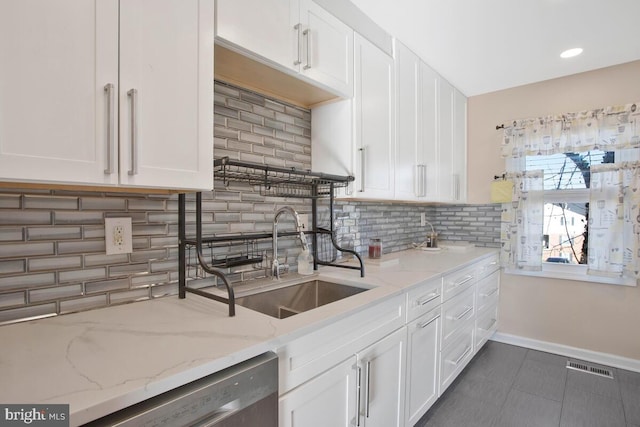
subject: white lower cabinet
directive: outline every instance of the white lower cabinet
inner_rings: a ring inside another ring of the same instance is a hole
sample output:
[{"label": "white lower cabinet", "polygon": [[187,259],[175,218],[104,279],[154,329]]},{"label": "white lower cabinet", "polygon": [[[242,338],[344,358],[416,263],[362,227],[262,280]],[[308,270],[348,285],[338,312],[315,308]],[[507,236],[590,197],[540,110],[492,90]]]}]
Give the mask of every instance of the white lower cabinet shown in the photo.
[{"label": "white lower cabinet", "polygon": [[400,427],[404,425],[405,362],[406,340],[406,328],[402,328],[369,347],[358,353],[358,369],[361,374],[360,388],[359,421],[358,425],[368,427]]},{"label": "white lower cabinet", "polygon": [[408,338],[407,343],[406,401],[405,408],[406,426],[413,426],[422,417],[438,398],[439,382],[439,364],[441,333],[441,309],[437,308],[413,321],[407,327]]},{"label": "white lower cabinet", "polygon": [[357,381],[356,358],[353,356],[312,380],[287,393],[279,399],[279,426],[284,427],[345,427],[352,426],[356,416],[357,408],[356,397]]},{"label": "white lower cabinet", "polygon": [[343,426],[366,427],[413,427],[454,380],[497,328],[499,279],[495,257],[484,258],[451,272],[429,278],[403,293],[294,340],[279,348],[280,427],[338,427]]}]

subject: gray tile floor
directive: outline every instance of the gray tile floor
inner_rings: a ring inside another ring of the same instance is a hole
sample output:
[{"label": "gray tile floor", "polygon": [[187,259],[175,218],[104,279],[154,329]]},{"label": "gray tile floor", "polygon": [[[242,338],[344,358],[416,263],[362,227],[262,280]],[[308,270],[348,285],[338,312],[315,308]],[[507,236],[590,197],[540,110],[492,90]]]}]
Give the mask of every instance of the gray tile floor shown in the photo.
[{"label": "gray tile floor", "polygon": [[640,373],[606,367],[613,373],[614,379],[606,378],[566,368],[567,357],[489,341],[438,401],[414,427],[619,427],[640,427]]}]

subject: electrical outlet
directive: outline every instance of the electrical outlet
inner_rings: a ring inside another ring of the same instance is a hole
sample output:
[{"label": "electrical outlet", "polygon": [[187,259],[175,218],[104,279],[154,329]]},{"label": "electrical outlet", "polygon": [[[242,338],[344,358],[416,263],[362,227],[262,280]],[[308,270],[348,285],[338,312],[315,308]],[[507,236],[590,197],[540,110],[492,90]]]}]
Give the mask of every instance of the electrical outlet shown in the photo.
[{"label": "electrical outlet", "polygon": [[105,218],[105,239],[106,253],[107,255],[132,253],[132,221],[130,217],[126,217],[124,218]]},{"label": "electrical outlet", "polygon": [[420,225],[422,226],[426,226],[426,213],[422,212],[424,213],[421,213]]},{"label": "electrical outlet", "polygon": [[310,231],[309,216],[308,214],[299,214],[298,216],[299,218],[301,227],[303,231]]}]

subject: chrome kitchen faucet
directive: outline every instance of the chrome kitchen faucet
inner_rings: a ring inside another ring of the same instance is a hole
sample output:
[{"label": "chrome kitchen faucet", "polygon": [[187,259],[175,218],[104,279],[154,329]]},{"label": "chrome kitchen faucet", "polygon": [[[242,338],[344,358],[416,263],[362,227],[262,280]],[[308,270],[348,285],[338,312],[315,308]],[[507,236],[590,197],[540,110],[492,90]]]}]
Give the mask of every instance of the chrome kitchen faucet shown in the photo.
[{"label": "chrome kitchen faucet", "polygon": [[278,222],[281,215],[288,212],[293,216],[295,223],[296,229],[299,233],[299,237],[302,245],[303,250],[308,250],[308,244],[305,236],[303,232],[301,222],[298,213],[292,208],[288,206],[284,206],[277,211],[273,223],[273,234],[272,239],[273,245],[272,249],[273,253],[273,258],[271,267],[272,273],[272,277],[279,279],[280,277],[280,266],[277,257],[277,253],[278,247],[277,242],[278,226]]}]

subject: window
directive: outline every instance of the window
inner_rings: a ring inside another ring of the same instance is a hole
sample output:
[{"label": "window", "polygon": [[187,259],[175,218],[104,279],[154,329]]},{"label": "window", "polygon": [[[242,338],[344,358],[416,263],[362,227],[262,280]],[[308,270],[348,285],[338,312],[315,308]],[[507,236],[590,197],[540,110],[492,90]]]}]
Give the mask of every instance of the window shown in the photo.
[{"label": "window", "polygon": [[504,126],[502,152],[507,161],[507,175],[514,185],[511,201],[503,205],[501,259],[506,272],[622,284],[635,285],[640,278],[640,112],[636,103],[581,112],[516,120]]},{"label": "window", "polygon": [[587,152],[529,156],[525,157],[525,170],[543,170],[544,208],[543,231],[544,240],[542,255],[542,261],[565,264],[586,264],[588,243],[587,220],[589,205],[589,193],[591,170],[592,165],[615,162],[615,151],[592,150]]}]

